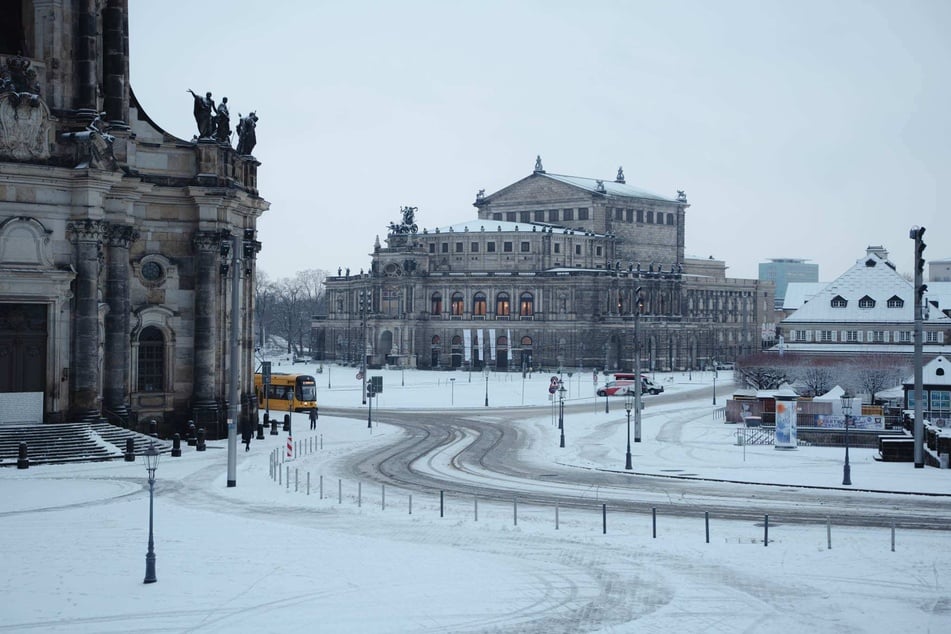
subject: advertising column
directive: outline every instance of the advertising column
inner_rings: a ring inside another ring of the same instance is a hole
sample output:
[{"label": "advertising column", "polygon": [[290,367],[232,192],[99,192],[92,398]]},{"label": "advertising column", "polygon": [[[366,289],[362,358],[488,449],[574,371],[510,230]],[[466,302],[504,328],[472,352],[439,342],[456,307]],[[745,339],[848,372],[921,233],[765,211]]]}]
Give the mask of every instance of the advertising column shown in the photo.
[{"label": "advertising column", "polygon": [[774,449],[796,449],[798,444],[797,433],[797,405],[798,395],[788,387],[775,394],[776,409],[775,414],[775,434]]}]

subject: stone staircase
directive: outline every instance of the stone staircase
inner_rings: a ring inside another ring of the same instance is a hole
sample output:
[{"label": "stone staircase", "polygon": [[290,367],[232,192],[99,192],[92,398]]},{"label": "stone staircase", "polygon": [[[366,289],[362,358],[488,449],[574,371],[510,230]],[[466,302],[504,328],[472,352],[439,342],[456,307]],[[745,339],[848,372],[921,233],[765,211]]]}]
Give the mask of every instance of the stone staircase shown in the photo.
[{"label": "stone staircase", "polygon": [[20,443],[27,443],[29,465],[74,462],[104,461],[123,458],[127,439],[132,438],[135,454],[142,454],[154,442],[160,453],[171,450],[171,443],[104,422],[90,423],[35,424],[29,425],[0,425],[0,467],[15,466],[18,460]]}]

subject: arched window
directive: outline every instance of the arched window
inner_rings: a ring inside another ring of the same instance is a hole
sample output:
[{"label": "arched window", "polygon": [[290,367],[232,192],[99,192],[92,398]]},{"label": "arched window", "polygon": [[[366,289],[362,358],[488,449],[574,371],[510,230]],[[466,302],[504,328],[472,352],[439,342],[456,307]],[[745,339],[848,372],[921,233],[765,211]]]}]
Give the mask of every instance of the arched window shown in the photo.
[{"label": "arched window", "polygon": [[164,392],[165,384],[165,337],[159,329],[153,326],[148,326],[142,330],[139,336],[138,363],[138,392]]},{"label": "arched window", "polygon": [[509,294],[505,292],[502,292],[497,295],[496,304],[496,316],[510,316],[510,298]]},{"label": "arched window", "polygon": [[454,316],[459,316],[463,315],[464,309],[464,299],[462,293],[458,292],[454,292],[451,297],[451,314]]},{"label": "arched window", "polygon": [[432,338],[432,345],[435,346],[439,346],[441,342],[441,339],[439,335],[434,335]]},{"label": "arched window", "polygon": [[485,316],[487,311],[487,299],[485,293],[478,292],[474,295],[473,302],[473,315],[478,315]]},{"label": "arched window", "polygon": [[431,297],[431,314],[436,315],[440,315],[442,312],[442,298],[441,293],[435,292]]},{"label": "arched window", "polygon": [[519,312],[520,316],[532,316],[534,313],[534,298],[531,292],[523,292],[520,297],[520,305]]}]

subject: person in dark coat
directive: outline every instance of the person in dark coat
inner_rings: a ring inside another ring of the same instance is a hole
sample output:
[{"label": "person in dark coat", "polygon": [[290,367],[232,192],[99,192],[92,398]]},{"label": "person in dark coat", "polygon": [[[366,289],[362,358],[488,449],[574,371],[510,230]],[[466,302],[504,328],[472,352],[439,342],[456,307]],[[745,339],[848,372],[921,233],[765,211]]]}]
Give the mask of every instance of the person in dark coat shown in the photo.
[{"label": "person in dark coat", "polygon": [[318,411],[316,407],[310,410],[309,418],[310,422],[310,429],[315,431],[318,417]]}]

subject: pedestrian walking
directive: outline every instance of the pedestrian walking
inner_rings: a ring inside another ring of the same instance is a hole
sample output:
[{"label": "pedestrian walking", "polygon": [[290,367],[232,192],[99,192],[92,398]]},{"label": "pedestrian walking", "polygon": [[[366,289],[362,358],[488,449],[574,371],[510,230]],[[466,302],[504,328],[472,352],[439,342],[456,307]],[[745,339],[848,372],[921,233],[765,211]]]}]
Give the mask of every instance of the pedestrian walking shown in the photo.
[{"label": "pedestrian walking", "polygon": [[310,429],[315,431],[318,417],[318,411],[316,407],[310,410],[309,418],[310,422]]}]

